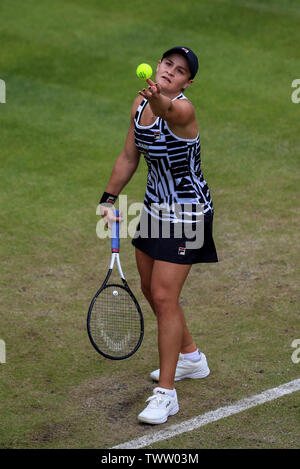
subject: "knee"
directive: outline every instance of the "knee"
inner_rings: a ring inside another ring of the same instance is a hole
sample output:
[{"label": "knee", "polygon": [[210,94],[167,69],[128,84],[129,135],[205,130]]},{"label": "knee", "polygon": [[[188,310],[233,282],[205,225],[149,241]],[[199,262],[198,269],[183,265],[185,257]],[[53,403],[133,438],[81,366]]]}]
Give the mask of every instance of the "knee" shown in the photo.
[{"label": "knee", "polygon": [[151,289],[151,294],[153,301],[156,313],[159,314],[167,313],[170,310],[174,309],[174,308],[176,301],[175,301],[170,297],[169,292],[164,289],[158,288],[154,289],[156,290]]}]

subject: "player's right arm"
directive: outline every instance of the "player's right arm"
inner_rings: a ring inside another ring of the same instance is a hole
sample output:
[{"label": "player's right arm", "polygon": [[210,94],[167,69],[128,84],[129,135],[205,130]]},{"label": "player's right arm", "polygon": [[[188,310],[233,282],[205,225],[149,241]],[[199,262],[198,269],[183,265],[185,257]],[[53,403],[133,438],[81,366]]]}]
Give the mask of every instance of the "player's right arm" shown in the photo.
[{"label": "player's right arm", "polygon": [[134,117],[138,106],[141,101],[140,97],[135,99],[132,107],[131,114],[130,125],[126,139],[123,149],[120,154],[116,160],[108,183],[105,191],[118,197],[119,194],[129,181],[137,168],[139,163],[140,155],[135,144],[134,133]]},{"label": "player's right arm", "polygon": [[[115,162],[113,167],[112,172],[105,191],[106,192],[115,196],[118,196],[122,190],[130,180],[137,168],[140,160],[140,155],[135,144],[134,131],[134,119],[137,108],[141,101],[141,97],[140,96],[135,99],[131,111],[130,125],[124,146],[121,152]],[[116,220],[111,209],[106,206],[101,206],[101,215],[107,218],[107,225],[111,228],[111,221]]]}]

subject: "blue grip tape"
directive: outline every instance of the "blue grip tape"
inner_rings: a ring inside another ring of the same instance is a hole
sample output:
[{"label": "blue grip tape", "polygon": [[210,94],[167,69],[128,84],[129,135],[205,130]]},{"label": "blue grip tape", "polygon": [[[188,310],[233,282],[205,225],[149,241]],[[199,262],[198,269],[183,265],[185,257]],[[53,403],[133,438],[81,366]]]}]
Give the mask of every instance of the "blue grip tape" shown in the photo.
[{"label": "blue grip tape", "polygon": [[[112,223],[112,231],[111,244],[111,248],[112,252],[119,252],[120,245],[119,240],[119,221],[117,221]],[[116,217],[119,217],[119,210],[114,210],[114,213]]]}]

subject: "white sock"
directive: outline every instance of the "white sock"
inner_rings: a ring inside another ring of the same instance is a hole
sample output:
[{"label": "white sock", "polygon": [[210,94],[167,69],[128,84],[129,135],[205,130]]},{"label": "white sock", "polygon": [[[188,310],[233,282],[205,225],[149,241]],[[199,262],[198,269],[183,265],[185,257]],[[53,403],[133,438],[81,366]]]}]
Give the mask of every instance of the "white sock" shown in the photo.
[{"label": "white sock", "polygon": [[166,393],[172,397],[176,396],[175,395],[175,388],[171,389],[173,390],[169,389],[168,389],[160,387],[157,387],[154,389],[159,391],[160,390],[165,393]]},{"label": "white sock", "polygon": [[183,355],[185,359],[192,361],[199,361],[201,357],[201,352],[197,349],[195,352],[182,354]]}]

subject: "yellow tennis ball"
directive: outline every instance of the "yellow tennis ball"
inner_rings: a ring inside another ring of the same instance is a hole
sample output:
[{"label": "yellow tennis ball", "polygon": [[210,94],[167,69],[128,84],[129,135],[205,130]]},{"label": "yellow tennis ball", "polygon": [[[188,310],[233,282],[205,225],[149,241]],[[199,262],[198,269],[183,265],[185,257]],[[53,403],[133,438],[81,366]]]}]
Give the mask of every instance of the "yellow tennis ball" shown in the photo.
[{"label": "yellow tennis ball", "polygon": [[150,78],[152,75],[152,70],[151,66],[145,63],[143,63],[139,65],[136,70],[136,73],[139,78],[146,79]]}]

